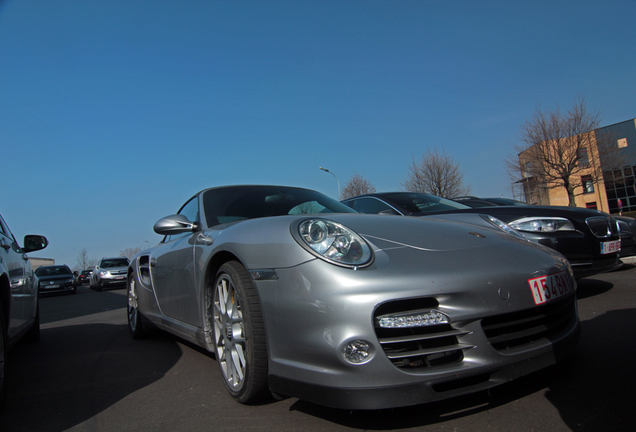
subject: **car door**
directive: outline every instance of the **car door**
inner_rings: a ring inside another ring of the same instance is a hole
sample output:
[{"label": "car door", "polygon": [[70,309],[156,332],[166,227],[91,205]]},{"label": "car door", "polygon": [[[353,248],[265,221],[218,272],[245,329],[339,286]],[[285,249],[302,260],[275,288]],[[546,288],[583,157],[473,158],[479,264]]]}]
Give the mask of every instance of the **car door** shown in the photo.
[{"label": "car door", "polygon": [[[201,297],[196,290],[196,285],[194,261],[194,248],[198,234],[193,232],[178,235],[167,236],[162,243],[155,248],[151,256],[151,269],[153,286],[158,304],[162,313],[168,317],[193,325],[200,326],[201,311],[200,306]],[[195,197],[185,204],[179,212],[193,222],[199,222],[199,216],[198,197]]]},{"label": "car door", "polygon": [[36,287],[33,286],[33,275],[30,263],[27,256],[22,251],[3,219],[0,216],[0,258],[8,273],[10,289],[9,322],[8,335],[10,339],[22,331],[23,328],[31,317],[34,316],[37,298]]}]

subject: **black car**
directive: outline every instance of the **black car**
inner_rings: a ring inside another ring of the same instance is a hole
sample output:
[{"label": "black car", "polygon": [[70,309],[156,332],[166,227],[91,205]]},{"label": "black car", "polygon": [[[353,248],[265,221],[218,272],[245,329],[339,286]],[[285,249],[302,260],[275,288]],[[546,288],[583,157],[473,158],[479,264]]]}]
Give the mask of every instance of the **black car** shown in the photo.
[{"label": "black car", "polygon": [[[619,254],[621,258],[629,257],[636,255],[636,219],[629,217],[614,215],[620,229],[621,248]],[[469,206],[469,207],[476,208],[513,205],[518,206],[529,206],[531,205],[521,201],[505,198],[481,198],[470,196],[455,197],[453,200]]]},{"label": "black car", "polygon": [[46,266],[40,267],[35,270],[35,275],[38,277],[39,281],[38,289],[40,294],[67,292],[75,294],[77,289],[75,281],[75,277],[69,267],[65,265],[56,265],[52,266]]},{"label": "black car", "polygon": [[77,283],[78,285],[82,285],[90,282],[90,277],[92,273],[92,270],[82,270],[78,276],[77,279]]},{"label": "black car", "polygon": [[617,221],[611,216],[596,210],[579,208],[550,206],[488,206],[473,208],[458,202],[422,193],[400,192],[367,194],[347,199],[342,202],[361,213],[415,216],[434,216],[446,214],[476,213],[499,219],[523,234],[528,240],[557,250],[569,260],[573,268],[576,278],[580,278],[611,270],[620,266],[619,253],[621,246],[620,230]]}]

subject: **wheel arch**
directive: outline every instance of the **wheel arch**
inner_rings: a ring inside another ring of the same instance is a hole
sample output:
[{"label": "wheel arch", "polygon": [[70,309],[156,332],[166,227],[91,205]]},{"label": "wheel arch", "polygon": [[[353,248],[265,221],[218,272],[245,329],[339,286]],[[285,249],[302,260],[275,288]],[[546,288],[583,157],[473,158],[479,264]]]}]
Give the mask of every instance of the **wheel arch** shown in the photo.
[{"label": "wheel arch", "polygon": [[209,261],[205,273],[204,278],[204,283],[207,285],[209,281],[214,280],[218,271],[223,264],[230,261],[236,261],[240,263],[246,268],[245,264],[234,254],[228,251],[220,251],[213,256]]}]

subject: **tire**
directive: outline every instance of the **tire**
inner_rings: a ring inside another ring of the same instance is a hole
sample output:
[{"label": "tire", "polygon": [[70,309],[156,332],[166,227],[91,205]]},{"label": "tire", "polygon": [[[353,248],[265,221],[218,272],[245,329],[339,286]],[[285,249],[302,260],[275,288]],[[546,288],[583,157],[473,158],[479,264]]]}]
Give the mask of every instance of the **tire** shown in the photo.
[{"label": "tire", "polygon": [[0,303],[0,411],[5,401],[7,393],[6,366],[6,348],[7,336],[5,326],[5,322],[3,309]]},{"label": "tire", "polygon": [[257,291],[249,274],[241,264],[235,261],[230,261],[221,266],[211,287],[213,301],[208,315],[213,328],[216,359],[228,392],[239,403],[252,403],[269,395],[267,381],[268,366],[267,345],[261,309]]},{"label": "tire", "polygon": [[140,339],[146,336],[146,332],[144,331],[141,316],[138,306],[138,299],[136,285],[136,278],[133,272],[129,277],[127,282],[128,300],[127,314],[128,318],[128,328],[133,339]]},{"label": "tire", "polygon": [[101,291],[103,290],[103,286],[101,280],[98,280],[96,284],[94,289],[97,291]]}]

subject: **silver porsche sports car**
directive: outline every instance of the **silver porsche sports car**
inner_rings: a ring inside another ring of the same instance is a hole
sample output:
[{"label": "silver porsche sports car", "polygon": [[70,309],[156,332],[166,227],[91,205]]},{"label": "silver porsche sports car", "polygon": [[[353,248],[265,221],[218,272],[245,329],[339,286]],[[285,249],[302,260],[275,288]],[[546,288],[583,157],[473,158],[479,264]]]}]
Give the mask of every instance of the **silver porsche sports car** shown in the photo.
[{"label": "silver porsche sports car", "polygon": [[129,329],[133,338],[142,338],[151,327],[162,328],[214,353],[229,394],[240,403],[249,403],[267,396],[287,396],[345,409],[376,409],[419,404],[482,390],[546,367],[572,351],[579,338],[579,324],[575,295],[576,283],[567,260],[556,251],[529,242],[494,217],[476,214],[442,216],[438,219],[356,214],[352,209],[318,192],[299,188],[260,185],[219,187],[203,190],[186,202],[177,214],[158,220],[153,229],[165,237],[157,246],[139,253],[131,261],[127,275]]}]

